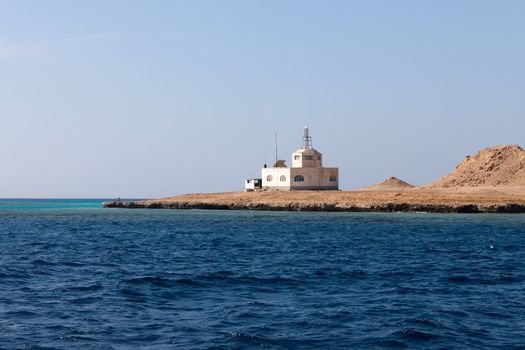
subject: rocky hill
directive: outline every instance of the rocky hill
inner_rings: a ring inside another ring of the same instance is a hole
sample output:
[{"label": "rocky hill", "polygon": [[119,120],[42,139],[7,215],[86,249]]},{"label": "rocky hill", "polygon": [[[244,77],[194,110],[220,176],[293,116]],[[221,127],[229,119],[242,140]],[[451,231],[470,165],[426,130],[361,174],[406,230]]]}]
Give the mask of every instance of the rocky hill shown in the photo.
[{"label": "rocky hill", "polygon": [[487,187],[492,186],[521,187],[525,187],[525,152],[519,145],[511,145],[507,146],[497,146],[484,149],[471,156],[467,156],[463,161],[459,163],[453,172],[424,187],[439,188],[464,187]]},{"label": "rocky hill", "polygon": [[391,191],[404,190],[409,189],[414,187],[414,186],[396,177],[392,176],[380,183],[365,188],[362,190],[373,191]]}]

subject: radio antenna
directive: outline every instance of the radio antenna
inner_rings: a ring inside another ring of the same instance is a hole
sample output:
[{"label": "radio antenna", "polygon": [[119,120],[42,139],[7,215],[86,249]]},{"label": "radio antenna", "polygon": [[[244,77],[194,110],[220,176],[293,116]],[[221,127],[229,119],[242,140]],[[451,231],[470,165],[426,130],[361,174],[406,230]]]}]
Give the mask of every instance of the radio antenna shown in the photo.
[{"label": "radio antenna", "polygon": [[277,133],[278,132],[274,131],[275,141],[275,163],[277,163],[278,159],[278,154],[277,137]]},{"label": "radio antenna", "polygon": [[303,149],[312,149],[312,138],[309,133],[309,129],[308,126],[305,126],[304,130],[303,143]]}]

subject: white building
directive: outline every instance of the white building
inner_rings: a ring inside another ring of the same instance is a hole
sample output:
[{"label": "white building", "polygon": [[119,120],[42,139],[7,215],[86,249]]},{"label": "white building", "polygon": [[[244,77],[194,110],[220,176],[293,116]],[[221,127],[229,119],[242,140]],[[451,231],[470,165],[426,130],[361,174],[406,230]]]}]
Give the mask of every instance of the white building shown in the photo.
[{"label": "white building", "polygon": [[250,191],[254,191],[262,188],[262,179],[249,179],[245,180],[245,190],[246,192]]},{"label": "white building", "polygon": [[322,154],[312,147],[311,137],[309,134],[308,126],[304,128],[303,147],[292,154],[292,164],[290,168],[286,167],[285,161],[279,160],[272,168],[262,168],[262,189],[289,190],[339,190],[339,173],[338,168],[330,167],[323,167],[322,160]]}]

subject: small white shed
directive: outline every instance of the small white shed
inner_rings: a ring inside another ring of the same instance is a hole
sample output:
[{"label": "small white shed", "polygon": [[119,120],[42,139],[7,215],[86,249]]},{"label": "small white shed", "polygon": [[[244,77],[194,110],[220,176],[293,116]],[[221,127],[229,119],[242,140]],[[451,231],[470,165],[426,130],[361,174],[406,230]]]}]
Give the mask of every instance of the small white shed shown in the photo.
[{"label": "small white shed", "polygon": [[261,189],[262,187],[262,179],[246,179],[245,182],[245,191],[253,191],[257,189]]}]

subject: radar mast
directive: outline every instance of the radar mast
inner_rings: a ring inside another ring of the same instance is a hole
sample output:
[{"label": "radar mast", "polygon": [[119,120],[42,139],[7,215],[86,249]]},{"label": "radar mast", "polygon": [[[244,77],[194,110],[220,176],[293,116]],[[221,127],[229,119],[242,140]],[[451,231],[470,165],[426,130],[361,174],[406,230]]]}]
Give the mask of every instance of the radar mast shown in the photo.
[{"label": "radar mast", "polygon": [[309,129],[308,126],[305,126],[304,130],[303,143],[303,149],[312,149],[312,138],[309,133]]}]

